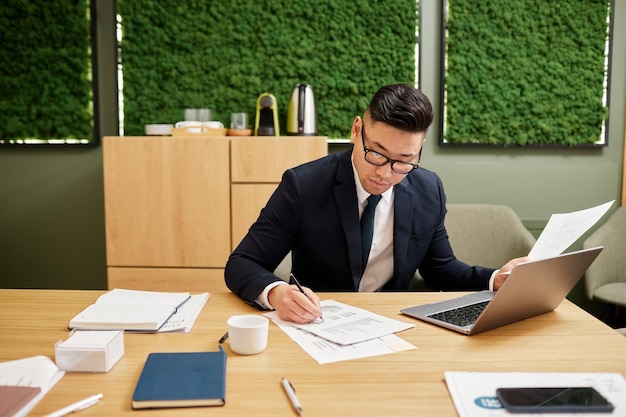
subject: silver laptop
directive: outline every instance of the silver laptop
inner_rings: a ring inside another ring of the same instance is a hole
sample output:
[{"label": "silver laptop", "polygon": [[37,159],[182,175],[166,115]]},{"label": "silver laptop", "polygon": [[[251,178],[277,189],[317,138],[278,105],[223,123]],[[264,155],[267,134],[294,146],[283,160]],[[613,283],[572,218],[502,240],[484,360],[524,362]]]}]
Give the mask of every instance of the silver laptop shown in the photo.
[{"label": "silver laptop", "polygon": [[441,326],[468,335],[472,335],[554,310],[568,294],[602,250],[603,246],[572,252],[551,258],[517,264],[498,292],[482,291],[444,301],[411,307],[401,310],[403,314]]}]

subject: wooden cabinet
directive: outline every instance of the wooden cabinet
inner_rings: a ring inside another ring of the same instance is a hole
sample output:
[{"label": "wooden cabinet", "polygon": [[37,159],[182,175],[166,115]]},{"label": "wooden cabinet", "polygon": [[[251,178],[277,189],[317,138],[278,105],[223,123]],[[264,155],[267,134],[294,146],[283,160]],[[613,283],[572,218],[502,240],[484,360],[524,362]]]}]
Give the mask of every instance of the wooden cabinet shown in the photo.
[{"label": "wooden cabinet", "polygon": [[247,232],[250,225],[255,221],[268,199],[276,188],[285,170],[290,168],[326,155],[328,150],[326,137],[241,137],[231,139],[231,185],[232,250],[236,247]]},{"label": "wooden cabinet", "polygon": [[175,267],[222,267],[228,256],[230,245],[230,232],[228,224],[230,220],[229,141],[225,139],[204,140],[197,138],[141,137],[104,138],[103,151],[107,261],[108,266]]},{"label": "wooden cabinet", "polygon": [[104,137],[103,142],[106,242],[109,288],[117,287],[164,290],[207,291],[212,287],[223,287],[223,269],[230,252],[240,241],[279,182],[284,170],[327,154],[326,137],[178,137]]}]

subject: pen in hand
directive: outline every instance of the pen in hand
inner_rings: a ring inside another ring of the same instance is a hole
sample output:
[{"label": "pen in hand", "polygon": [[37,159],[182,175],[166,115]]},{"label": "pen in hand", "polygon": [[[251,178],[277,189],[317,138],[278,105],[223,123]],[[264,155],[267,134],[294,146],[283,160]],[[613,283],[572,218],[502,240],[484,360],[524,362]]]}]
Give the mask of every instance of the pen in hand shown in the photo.
[{"label": "pen in hand", "polygon": [[293,273],[291,273],[290,276],[290,283],[291,283],[295,284],[301,293],[304,294],[310,301],[310,299],[297,279]]},{"label": "pen in hand", "polygon": [[[312,301],[308,295],[305,292],[303,288],[292,272],[290,275],[290,283],[292,283],[296,285],[299,290],[305,297],[311,301]],[[323,317],[319,317],[320,321],[323,321]]]}]

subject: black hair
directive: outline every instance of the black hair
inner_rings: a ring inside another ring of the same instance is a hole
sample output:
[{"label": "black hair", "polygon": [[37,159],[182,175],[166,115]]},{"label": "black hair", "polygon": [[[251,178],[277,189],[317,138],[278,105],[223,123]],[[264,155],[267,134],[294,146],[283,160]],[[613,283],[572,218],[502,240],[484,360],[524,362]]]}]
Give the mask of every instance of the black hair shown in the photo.
[{"label": "black hair", "polygon": [[373,96],[366,110],[369,114],[373,121],[379,121],[390,125],[401,130],[413,132],[426,132],[433,119],[433,115],[432,106],[427,96],[423,94],[420,90],[406,84],[395,84],[381,87]]}]

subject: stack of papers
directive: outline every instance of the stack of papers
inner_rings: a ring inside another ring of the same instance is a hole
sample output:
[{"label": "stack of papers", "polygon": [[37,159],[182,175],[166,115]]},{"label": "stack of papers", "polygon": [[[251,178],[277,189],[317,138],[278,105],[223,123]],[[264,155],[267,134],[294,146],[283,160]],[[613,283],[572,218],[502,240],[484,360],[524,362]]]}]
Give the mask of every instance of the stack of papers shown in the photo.
[{"label": "stack of papers", "polygon": [[323,300],[321,304],[324,319],[310,323],[302,324],[281,320],[275,311],[270,312],[265,314],[320,364],[393,353],[417,348],[394,334],[401,331],[414,327],[415,325],[375,314],[366,310],[351,306],[331,300]]}]

